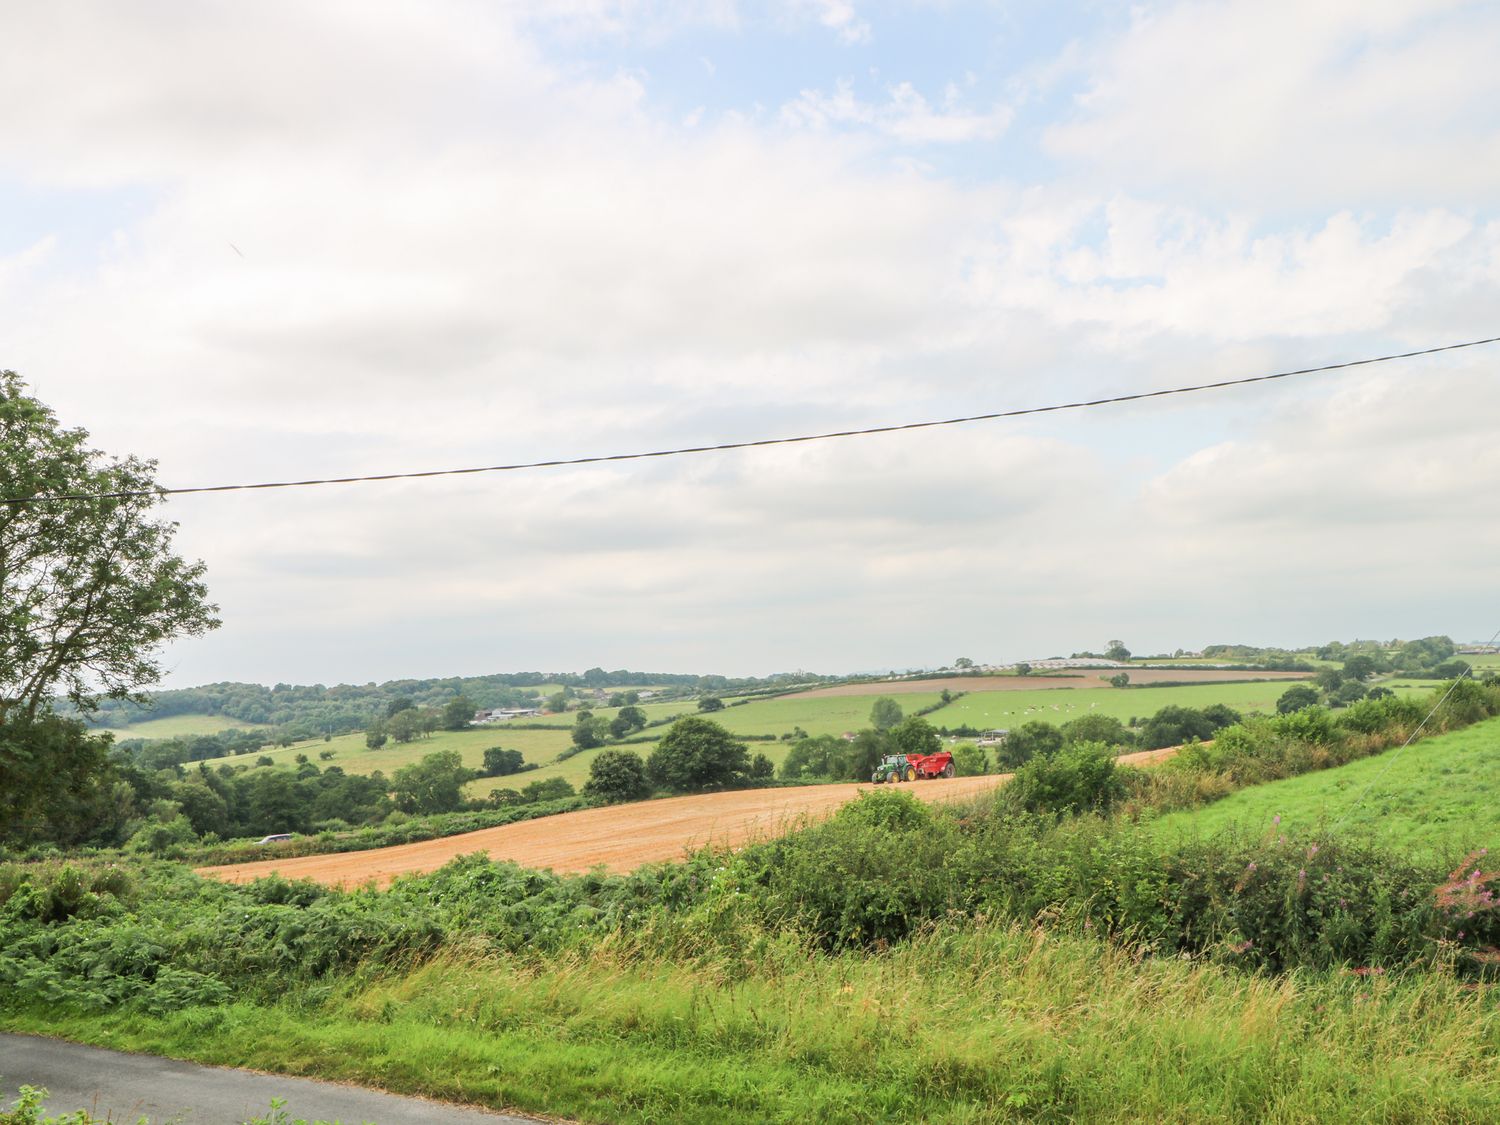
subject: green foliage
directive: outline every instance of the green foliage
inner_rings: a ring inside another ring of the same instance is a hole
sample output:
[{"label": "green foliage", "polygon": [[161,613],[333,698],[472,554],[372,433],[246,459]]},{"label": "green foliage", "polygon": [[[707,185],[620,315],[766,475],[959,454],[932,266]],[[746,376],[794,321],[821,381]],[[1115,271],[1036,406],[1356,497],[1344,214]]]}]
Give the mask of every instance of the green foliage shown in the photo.
[{"label": "green foliage", "polygon": [[1143,724],[1140,733],[1140,743],[1143,748],[1152,749],[1184,744],[1191,740],[1207,740],[1213,738],[1217,731],[1241,721],[1239,714],[1219,703],[1200,710],[1181,706],[1165,706]]},{"label": "green foliage", "polygon": [[1068,745],[1050,757],[1035,758],[1019,768],[1011,782],[1002,792],[1004,799],[1029,812],[1071,815],[1089,811],[1106,812],[1126,794],[1125,784],[1117,774],[1114,748],[1099,742],[1081,742]]},{"label": "green foliage", "polygon": [[571,732],[571,737],[574,747],[579,750],[593,749],[603,745],[610,735],[609,722],[586,711],[580,711]]},{"label": "green foliage", "polygon": [[1011,730],[1005,739],[995,750],[996,765],[998,769],[1011,770],[1023,765],[1036,757],[1045,757],[1056,753],[1064,744],[1064,736],[1060,730],[1048,723],[1033,720]]},{"label": "green foliage", "polygon": [[1113,747],[1134,746],[1135,737],[1118,718],[1102,714],[1090,713],[1063,724],[1060,729],[1065,745],[1086,742],[1098,742]]},{"label": "green foliage", "polygon": [[725,706],[724,702],[721,698],[714,696],[706,696],[698,700],[697,707],[699,711],[706,712],[714,712],[724,710]]},{"label": "green foliage", "polygon": [[674,724],[652,752],[646,763],[647,775],[653,784],[671,792],[694,792],[728,788],[740,783],[748,772],[749,762],[746,748],[715,722],[698,717],[687,717]]},{"label": "green foliage", "polygon": [[969,742],[960,742],[953,746],[952,753],[956,776],[979,776],[989,773],[989,762],[985,749]]},{"label": "green foliage", "polygon": [[463,802],[463,787],[475,774],[465,767],[459,754],[453,751],[443,751],[424,756],[420,761],[397,770],[392,779],[393,798],[397,808],[405,812],[423,814],[455,811]]},{"label": "green foliage", "polygon": [[938,753],[942,748],[942,741],[940,736],[930,723],[921,718],[913,716],[905,719],[889,730],[889,735],[899,752],[911,755],[924,755]]},{"label": "green foliage", "polygon": [[903,717],[902,709],[897,701],[891,698],[882,696],[876,699],[872,705],[870,713],[870,724],[876,731],[889,731],[902,721]]},{"label": "green foliage", "polygon": [[645,764],[639,755],[632,751],[620,749],[607,749],[597,756],[590,765],[589,779],[582,789],[585,796],[604,803],[616,803],[642,800],[650,795],[650,785],[646,777]]},{"label": "green foliage", "polygon": [[525,765],[523,754],[518,750],[494,747],[484,750],[482,776],[492,777],[497,776],[507,776],[521,771]]},{"label": "green foliage", "polygon": [[1282,714],[1287,714],[1317,705],[1319,698],[1318,692],[1312,687],[1302,684],[1297,684],[1287,689],[1279,698],[1277,702],[1277,711]]},{"label": "green foliage", "polygon": [[19,710],[0,723],[0,844],[24,845],[44,841],[68,845],[85,840],[116,823],[111,799],[116,777],[108,759],[109,736],[89,736],[81,723],[43,711],[32,717]]},{"label": "green foliage", "polygon": [[562,778],[555,777],[531,782],[520,791],[523,803],[553,802],[573,797],[576,791],[570,782]]},{"label": "green foliage", "polygon": [[0,598],[0,721],[35,717],[49,709],[52,696],[65,695],[80,711],[92,712],[99,697],[129,698],[161,679],[155,650],[176,636],[200,636],[218,625],[203,582],[204,564],[187,562],[172,553],[176,524],[151,518],[151,511],[161,500],[154,477],[155,463],[132,457],[117,460],[87,446],[87,431],[63,428],[50,408],[31,396],[15,371],[0,371],[0,495],[12,498],[65,494],[75,497],[67,503],[6,504],[0,511],[0,572],[6,578]]},{"label": "green foliage", "polygon": [[474,702],[464,695],[456,695],[444,704],[441,711],[441,720],[442,730],[461,730],[466,728],[475,715],[476,709]]}]

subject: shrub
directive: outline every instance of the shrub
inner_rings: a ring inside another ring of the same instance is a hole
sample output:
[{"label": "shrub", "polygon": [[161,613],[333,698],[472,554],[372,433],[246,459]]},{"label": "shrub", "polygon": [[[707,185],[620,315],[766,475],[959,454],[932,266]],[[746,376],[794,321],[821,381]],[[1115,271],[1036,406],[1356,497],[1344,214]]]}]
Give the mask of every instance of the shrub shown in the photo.
[{"label": "shrub", "polygon": [[619,749],[606,749],[599,754],[590,765],[590,775],[582,790],[585,796],[604,803],[616,803],[642,800],[649,796],[651,789],[646,777],[645,764],[639,755],[632,751]]},{"label": "shrub", "polygon": [[1018,807],[1032,813],[1075,814],[1087,811],[1107,811],[1125,794],[1125,786],[1117,774],[1115,755],[1112,749],[1102,743],[1085,742],[1066,747],[1050,758],[1037,758],[1021,767],[1003,793],[1006,800]]}]

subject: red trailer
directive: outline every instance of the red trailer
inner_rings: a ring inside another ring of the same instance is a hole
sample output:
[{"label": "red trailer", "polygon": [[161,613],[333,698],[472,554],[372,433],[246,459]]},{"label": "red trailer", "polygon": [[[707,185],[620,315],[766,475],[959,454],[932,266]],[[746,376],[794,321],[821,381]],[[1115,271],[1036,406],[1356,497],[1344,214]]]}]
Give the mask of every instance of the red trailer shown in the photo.
[{"label": "red trailer", "polygon": [[955,774],[952,753],[946,749],[936,753],[926,755],[908,754],[907,759],[909,766],[915,770],[917,779],[950,778]]}]

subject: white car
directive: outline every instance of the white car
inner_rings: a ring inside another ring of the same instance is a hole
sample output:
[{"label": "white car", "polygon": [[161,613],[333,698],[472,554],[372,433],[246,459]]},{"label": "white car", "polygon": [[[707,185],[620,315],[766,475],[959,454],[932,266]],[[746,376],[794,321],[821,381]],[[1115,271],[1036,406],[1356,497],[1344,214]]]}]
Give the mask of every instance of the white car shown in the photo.
[{"label": "white car", "polygon": [[295,834],[289,833],[269,834],[258,841],[259,846],[278,842],[288,841],[294,838]]}]

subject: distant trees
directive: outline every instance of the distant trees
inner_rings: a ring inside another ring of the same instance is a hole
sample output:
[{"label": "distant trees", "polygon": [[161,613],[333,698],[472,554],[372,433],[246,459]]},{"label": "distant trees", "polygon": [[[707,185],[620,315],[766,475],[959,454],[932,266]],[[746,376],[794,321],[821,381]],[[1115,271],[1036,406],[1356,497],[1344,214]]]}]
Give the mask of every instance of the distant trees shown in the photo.
[{"label": "distant trees", "polygon": [[942,739],[936,729],[923,718],[913,716],[905,719],[890,730],[889,734],[896,747],[898,752],[910,755],[924,755],[938,753],[942,748]]},{"label": "distant trees", "polygon": [[998,769],[1014,769],[1037,757],[1048,757],[1060,750],[1065,742],[1060,729],[1042,721],[1031,721],[1011,730],[1005,739],[995,750],[995,764]]},{"label": "distant trees", "polygon": [[457,695],[444,704],[441,711],[441,725],[444,730],[456,731],[466,729],[476,713],[476,707],[472,700],[463,695]]},{"label": "distant trees", "polygon": [[1109,641],[1104,654],[1105,658],[1114,661],[1125,662],[1131,658],[1131,651],[1117,638]]},{"label": "distant trees", "polygon": [[1034,669],[1029,663],[1021,662],[1014,665],[1015,673],[1019,676],[1025,677],[1030,675]]},{"label": "distant trees", "polygon": [[953,747],[952,752],[956,776],[978,776],[986,774],[989,768],[988,758],[983,748],[969,742],[960,742]]},{"label": "distant trees", "polygon": [[572,742],[577,749],[582,750],[592,749],[603,745],[610,734],[610,727],[607,721],[587,710],[580,710],[571,733]]},{"label": "distant trees", "polygon": [[385,723],[385,731],[395,742],[403,744],[413,741],[421,732],[421,727],[416,710],[412,708],[404,708],[389,717]]},{"label": "distant trees", "polygon": [[1122,689],[1128,686],[1130,682],[1130,675],[1123,671],[1108,677],[1108,681],[1111,686],[1118,689]]},{"label": "distant trees", "polygon": [[589,778],[583,788],[584,796],[606,803],[617,803],[642,800],[650,795],[651,785],[647,778],[645,764],[639,754],[629,750],[611,748],[603,751],[591,762]]},{"label": "distant trees", "polygon": [[1289,714],[1316,705],[1319,701],[1319,692],[1314,688],[1305,684],[1296,684],[1289,688],[1279,697],[1276,706],[1279,714]]},{"label": "distant trees", "polygon": [[365,744],[368,749],[377,750],[386,745],[389,737],[385,729],[384,724],[377,721],[368,728],[365,734]]},{"label": "distant trees", "polygon": [[749,759],[745,746],[735,740],[727,730],[710,720],[699,717],[687,717],[676,722],[653,750],[646,762],[647,777],[653,784],[672,792],[694,792],[729,788],[742,781],[749,771]]},{"label": "distant trees", "polygon": [[849,744],[842,739],[829,735],[813,737],[804,737],[793,743],[782,763],[780,773],[785,780],[800,780],[806,778],[835,778],[845,776],[844,757]]},{"label": "distant trees", "polygon": [[1097,713],[1090,713],[1062,725],[1061,730],[1065,743],[1097,742],[1114,747],[1134,745],[1135,737],[1117,718]]},{"label": "distant trees", "polygon": [[461,756],[455,751],[440,751],[423,757],[420,761],[400,768],[395,773],[392,780],[393,797],[397,808],[404,812],[426,814],[454,811],[463,803],[462,787],[475,776],[474,772],[463,766]]},{"label": "distant trees", "polygon": [[609,734],[615,738],[622,738],[637,730],[643,729],[647,723],[647,717],[642,709],[633,705],[627,705],[622,707],[613,719],[609,723]]},{"label": "distant trees", "polygon": [[1184,744],[1191,740],[1210,740],[1218,730],[1237,723],[1242,719],[1239,714],[1221,703],[1200,710],[1174,705],[1162,708],[1142,725],[1140,732],[1140,745],[1148,750]]},{"label": "distant trees", "polygon": [[872,727],[877,731],[889,731],[903,720],[903,712],[900,706],[894,699],[882,696],[876,699],[871,707],[870,718]]},{"label": "distant trees", "polygon": [[1028,811],[1061,815],[1090,811],[1105,811],[1125,794],[1125,786],[1117,771],[1115,753],[1101,743],[1083,742],[1064,748],[1053,756],[1035,758],[1020,768],[1004,791],[1004,799]]},{"label": "distant trees", "polygon": [[714,696],[708,696],[699,699],[697,706],[699,711],[706,712],[715,712],[724,710],[725,706],[724,702],[721,698]]},{"label": "distant trees", "polygon": [[507,776],[521,771],[525,765],[523,753],[518,750],[495,747],[486,749],[483,753],[482,777]]},{"label": "distant trees", "polygon": [[967,657],[959,657],[953,662],[953,667],[961,671],[967,671],[972,670],[975,666],[975,662],[971,659]]}]

